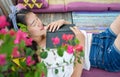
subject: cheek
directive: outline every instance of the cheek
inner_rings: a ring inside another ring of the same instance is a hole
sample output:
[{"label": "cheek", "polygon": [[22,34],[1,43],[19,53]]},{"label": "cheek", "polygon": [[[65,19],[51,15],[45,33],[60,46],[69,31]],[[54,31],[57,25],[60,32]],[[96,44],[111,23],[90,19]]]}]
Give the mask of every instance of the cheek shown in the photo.
[{"label": "cheek", "polygon": [[28,29],[30,34],[35,35],[39,32],[39,30],[35,28],[31,28],[33,29]]}]

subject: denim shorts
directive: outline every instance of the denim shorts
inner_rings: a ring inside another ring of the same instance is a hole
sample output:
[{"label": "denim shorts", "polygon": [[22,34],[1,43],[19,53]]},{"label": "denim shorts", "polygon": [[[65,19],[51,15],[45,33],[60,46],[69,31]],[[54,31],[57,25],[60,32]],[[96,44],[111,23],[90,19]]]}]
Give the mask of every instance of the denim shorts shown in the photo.
[{"label": "denim shorts", "polygon": [[110,72],[115,72],[120,71],[120,52],[116,47],[114,44],[114,42],[117,36],[116,36],[110,28],[106,29],[104,32],[97,34],[93,34],[92,36],[92,40],[90,52],[90,57],[89,55],[90,59],[90,62],[92,67],[95,67],[103,69]]}]

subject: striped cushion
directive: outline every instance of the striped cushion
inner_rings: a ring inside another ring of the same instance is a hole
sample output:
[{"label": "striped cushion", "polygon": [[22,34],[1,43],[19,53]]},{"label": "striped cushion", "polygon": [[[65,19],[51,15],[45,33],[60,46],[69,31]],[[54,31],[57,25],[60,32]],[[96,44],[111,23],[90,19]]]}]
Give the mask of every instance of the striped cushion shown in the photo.
[{"label": "striped cushion", "polygon": [[18,0],[18,3],[20,3],[27,7],[27,8],[32,9],[37,9],[44,8],[48,7],[48,0]]},{"label": "striped cushion", "polygon": [[120,0],[65,0],[66,3],[69,4],[67,3],[78,2],[84,2],[97,3],[103,3],[107,4],[114,3],[120,3]]},{"label": "striped cushion", "polygon": [[64,1],[66,0],[48,0],[49,6],[48,8],[42,9],[32,9],[32,11],[37,13],[42,12],[66,12],[65,7]]},{"label": "striped cushion", "polygon": [[120,10],[120,0],[65,0],[65,4],[68,11],[102,11],[115,10]]}]

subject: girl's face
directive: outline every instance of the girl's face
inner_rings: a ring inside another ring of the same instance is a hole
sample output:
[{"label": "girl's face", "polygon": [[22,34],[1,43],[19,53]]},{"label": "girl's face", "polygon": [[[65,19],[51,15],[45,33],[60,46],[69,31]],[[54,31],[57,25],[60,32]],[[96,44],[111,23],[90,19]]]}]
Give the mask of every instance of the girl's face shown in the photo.
[{"label": "girl's face", "polygon": [[36,15],[37,14],[35,14],[31,12],[26,15],[26,20],[25,18],[27,26],[27,27],[30,34],[30,35],[35,36],[40,36],[45,34],[46,32],[46,30],[45,30],[43,25],[41,21]]}]

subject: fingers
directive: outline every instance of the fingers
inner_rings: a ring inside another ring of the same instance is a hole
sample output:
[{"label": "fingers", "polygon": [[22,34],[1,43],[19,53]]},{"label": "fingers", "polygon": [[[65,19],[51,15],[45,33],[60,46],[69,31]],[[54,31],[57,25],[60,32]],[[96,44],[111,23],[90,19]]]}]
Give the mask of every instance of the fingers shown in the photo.
[{"label": "fingers", "polygon": [[50,23],[48,26],[48,30],[52,32],[53,29],[54,31],[55,27],[55,23],[53,22],[54,23]]},{"label": "fingers", "polygon": [[55,32],[53,31],[58,30],[60,25],[57,23],[52,23],[48,25],[48,30],[52,32]]},{"label": "fingers", "polygon": [[47,29],[52,32],[56,31],[57,30],[63,25],[63,21],[59,20],[60,21],[53,22],[48,25]]},{"label": "fingers", "polygon": [[61,24],[58,25],[56,30],[58,30],[60,28]]},{"label": "fingers", "polygon": [[59,29],[62,24],[58,23],[57,22],[54,26],[53,30],[51,31],[53,32]]}]

